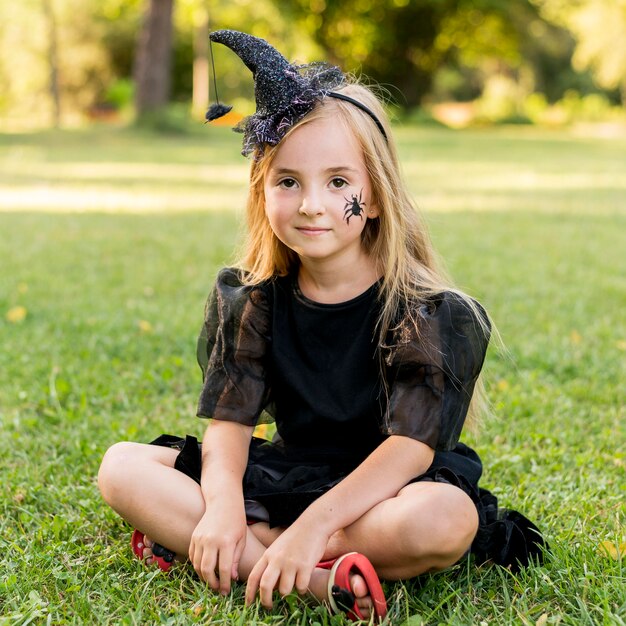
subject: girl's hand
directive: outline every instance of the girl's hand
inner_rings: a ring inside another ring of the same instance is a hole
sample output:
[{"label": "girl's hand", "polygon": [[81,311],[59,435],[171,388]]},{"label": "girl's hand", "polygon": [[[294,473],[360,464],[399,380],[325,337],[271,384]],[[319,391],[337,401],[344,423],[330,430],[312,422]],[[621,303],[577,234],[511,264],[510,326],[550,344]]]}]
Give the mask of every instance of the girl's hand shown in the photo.
[{"label": "girl's hand", "polygon": [[308,591],[311,575],[315,567],[323,556],[329,537],[317,528],[299,519],[269,546],[255,566],[248,577],[245,600],[247,605],[253,604],[258,590],[263,607],[271,608],[273,592],[276,588],[282,597],[292,592],[294,586],[300,595]]},{"label": "girl's hand", "polygon": [[189,557],[198,575],[209,584],[212,589],[226,595],[230,592],[231,579],[238,580],[239,561],[245,546],[247,529],[243,497],[240,501],[233,501],[232,496],[224,498],[213,506],[207,506],[205,513],[194,530],[191,539],[189,551]]}]

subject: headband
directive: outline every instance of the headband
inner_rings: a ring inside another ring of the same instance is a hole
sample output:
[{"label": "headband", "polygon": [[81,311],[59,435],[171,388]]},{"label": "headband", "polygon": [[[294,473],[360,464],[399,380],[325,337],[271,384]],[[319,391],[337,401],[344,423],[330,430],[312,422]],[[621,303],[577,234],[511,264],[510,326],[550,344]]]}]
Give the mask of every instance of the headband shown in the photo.
[{"label": "headband", "polygon": [[[351,103],[367,114],[374,122],[387,141],[387,136],[379,118],[364,104],[335,90],[347,84],[346,77],[338,67],[322,62],[300,65],[291,64],[274,48],[266,41],[238,31],[222,30],[210,33],[210,42],[222,43],[237,54],[252,73],[255,84],[256,112],[241,121],[233,130],[243,133],[243,145],[242,154],[249,155],[256,148],[263,149],[264,145],[277,145],[292,126],[313,110],[316,104],[326,97],[331,97]],[[206,121],[215,120],[229,112],[233,107],[220,104],[219,100],[208,109]]]},{"label": "headband", "polygon": [[343,94],[335,92],[329,92],[327,96],[342,100],[349,102],[369,115],[375,123],[386,141],[388,141],[388,138],[383,126],[378,117],[365,105],[357,100]]}]

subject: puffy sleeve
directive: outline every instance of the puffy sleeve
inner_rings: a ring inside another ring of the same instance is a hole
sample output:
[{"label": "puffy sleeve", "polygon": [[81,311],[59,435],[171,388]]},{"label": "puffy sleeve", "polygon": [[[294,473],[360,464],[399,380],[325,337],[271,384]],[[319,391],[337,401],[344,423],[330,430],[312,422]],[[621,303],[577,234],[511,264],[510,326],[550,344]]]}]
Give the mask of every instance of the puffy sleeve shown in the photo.
[{"label": "puffy sleeve", "polygon": [[[484,309],[474,301],[475,310],[461,297],[451,292],[445,292],[433,298],[415,312],[417,327],[407,318],[392,331],[390,344],[383,347],[389,396],[385,426],[386,434],[404,435],[421,441],[436,450],[451,450],[458,441],[468,410],[475,384],[483,364],[490,334],[490,325]],[[477,318],[477,314],[482,317],[482,325]]]},{"label": "puffy sleeve", "polygon": [[197,416],[233,421],[250,426],[255,425],[268,400],[269,384],[266,374],[266,356],[270,339],[270,306],[267,289],[262,286],[241,285],[239,270],[227,268],[220,272],[205,309],[205,321],[197,343],[198,362],[202,370],[204,382],[198,405]]}]

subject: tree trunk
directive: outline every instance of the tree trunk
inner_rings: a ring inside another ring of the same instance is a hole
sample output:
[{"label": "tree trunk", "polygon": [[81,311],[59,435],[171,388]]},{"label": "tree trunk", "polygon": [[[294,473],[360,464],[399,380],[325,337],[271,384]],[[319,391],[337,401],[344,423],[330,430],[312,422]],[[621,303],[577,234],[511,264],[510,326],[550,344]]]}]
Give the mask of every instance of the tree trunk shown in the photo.
[{"label": "tree trunk", "polygon": [[138,119],[146,113],[154,111],[168,104],[170,93],[170,72],[171,64],[173,0],[149,0],[148,8],[145,17],[141,34],[139,38],[135,62],[135,80],[136,88],[135,103]]},{"label": "tree trunk", "polygon": [[209,73],[208,45],[209,25],[209,19],[206,7],[202,6],[197,9],[194,15],[194,40],[193,85],[193,112],[194,116],[203,118],[208,107]]},{"label": "tree trunk", "polygon": [[49,75],[49,91],[52,103],[52,121],[54,128],[60,127],[61,116],[60,93],[58,75],[58,58],[57,35],[57,27],[53,8],[52,4],[52,0],[43,0],[42,5],[48,33],[48,53]]}]

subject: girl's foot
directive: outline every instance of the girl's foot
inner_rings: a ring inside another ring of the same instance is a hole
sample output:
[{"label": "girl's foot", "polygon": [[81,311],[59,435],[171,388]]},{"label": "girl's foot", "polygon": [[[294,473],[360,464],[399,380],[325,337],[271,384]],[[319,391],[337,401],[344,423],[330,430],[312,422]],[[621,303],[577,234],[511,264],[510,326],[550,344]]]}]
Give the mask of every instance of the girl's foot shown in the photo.
[{"label": "girl's foot", "polygon": [[142,544],[139,544],[139,548],[142,549],[142,559],[146,565],[151,565],[157,562],[155,560],[153,557],[152,546],[153,548],[154,542],[145,534]]},{"label": "girl's foot", "polygon": [[[364,619],[369,619],[372,611],[373,602],[366,583],[362,576],[354,574],[349,576],[349,587],[348,591],[354,596],[354,602],[350,597],[345,597],[345,604],[339,600],[340,609],[347,613],[355,604]],[[329,570],[316,568],[310,584],[311,594],[321,602],[328,603],[332,608],[331,599],[328,594],[329,582],[331,574]]]},{"label": "girl's foot", "polygon": [[357,606],[364,619],[369,619],[372,611],[373,603],[366,583],[362,576],[358,574],[354,574],[349,577],[350,592],[354,595]]},{"label": "girl's foot", "polygon": [[357,553],[349,553],[333,561],[320,563],[314,572],[311,582],[311,590],[314,596],[321,600],[327,600],[334,613],[345,612],[350,620],[369,619],[372,614],[378,619],[382,619],[387,613],[387,608],[384,594],[377,575],[372,565],[366,557]]},{"label": "girl's foot", "polygon": [[131,546],[134,554],[148,565],[155,564],[164,571],[168,571],[175,560],[180,561],[173,552],[156,543],[139,531],[134,529],[131,540]]}]

